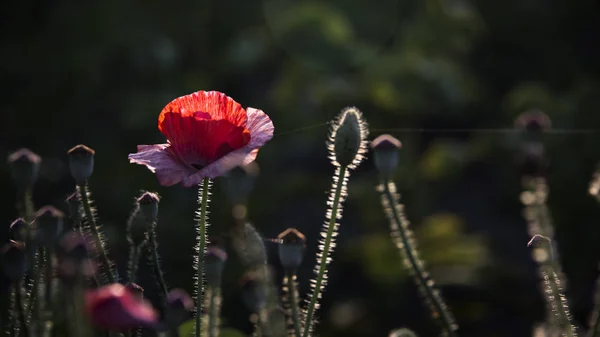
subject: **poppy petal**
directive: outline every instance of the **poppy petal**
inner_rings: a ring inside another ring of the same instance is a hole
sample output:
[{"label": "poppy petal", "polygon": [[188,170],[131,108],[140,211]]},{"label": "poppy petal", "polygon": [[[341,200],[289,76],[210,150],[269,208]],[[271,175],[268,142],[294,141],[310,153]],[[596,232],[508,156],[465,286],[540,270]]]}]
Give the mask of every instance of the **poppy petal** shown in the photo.
[{"label": "poppy petal", "polygon": [[240,165],[246,165],[254,161],[258,153],[258,149],[273,137],[274,127],[270,118],[261,110],[248,107],[247,111],[248,117],[247,128],[250,133],[251,140],[246,146],[231,152],[195,173],[184,178],[182,183],[186,187],[190,187],[199,184],[204,177],[213,178],[223,175],[233,168]]},{"label": "poppy petal", "polygon": [[154,145],[138,145],[138,153],[129,154],[130,163],[134,163],[144,165],[152,172],[156,174],[160,184],[164,186],[171,186],[178,183],[187,176],[196,171],[192,168],[187,166],[176,159],[170,149],[171,145],[169,144],[156,144]]}]

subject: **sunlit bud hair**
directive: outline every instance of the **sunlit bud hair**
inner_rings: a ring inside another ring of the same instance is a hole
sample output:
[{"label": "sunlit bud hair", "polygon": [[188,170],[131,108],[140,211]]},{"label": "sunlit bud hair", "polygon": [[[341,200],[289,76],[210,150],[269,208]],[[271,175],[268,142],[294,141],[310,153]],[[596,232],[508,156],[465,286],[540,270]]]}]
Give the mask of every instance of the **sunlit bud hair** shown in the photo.
[{"label": "sunlit bud hair", "polygon": [[36,240],[40,243],[48,247],[52,247],[57,243],[63,232],[63,222],[64,214],[53,206],[43,206],[37,213],[33,225],[36,235]]},{"label": "sunlit bud hair", "polygon": [[261,275],[258,271],[250,270],[244,274],[241,281],[242,293],[242,299],[247,308],[250,312],[257,313],[265,305],[267,298],[267,289],[263,285],[264,280],[263,280]]},{"label": "sunlit bud hair", "polygon": [[58,261],[58,267],[59,273],[63,279],[71,279],[78,275],[85,277],[90,277],[94,275],[97,266],[94,259],[95,254],[88,238],[80,233],[72,232],[67,232],[62,238],[59,244],[57,253]]},{"label": "sunlit bud hair", "polygon": [[34,184],[38,177],[41,159],[39,156],[28,149],[23,148],[14,152],[8,156],[8,163],[12,179],[17,188],[24,191],[31,188]]},{"label": "sunlit bud hair", "polygon": [[27,263],[25,247],[23,243],[14,241],[10,241],[10,242],[4,245],[0,250],[0,259],[3,271],[6,276],[12,281],[17,281],[23,278],[27,270]]},{"label": "sunlit bud hair", "polygon": [[69,212],[69,216],[72,221],[77,222],[81,220],[81,215],[80,211],[81,203],[77,195],[77,193],[74,193],[69,196],[68,196],[66,200],[68,205]]},{"label": "sunlit bud hair", "polygon": [[260,171],[258,164],[254,162],[247,165],[239,166],[234,168],[227,173],[226,186],[226,191],[229,198],[233,204],[245,203],[253,189],[256,177],[259,175]]},{"label": "sunlit bud hair", "polygon": [[355,107],[345,107],[342,111],[333,124],[329,139],[329,144],[330,158],[335,166],[343,166],[352,169],[359,165],[363,158],[367,150],[367,143],[366,139],[368,135],[368,127],[366,122],[363,118],[362,113]]},{"label": "sunlit bud hair", "polygon": [[136,201],[139,206],[140,214],[147,222],[152,223],[156,221],[158,214],[158,206],[160,199],[159,195],[156,193],[148,192],[144,192]]},{"label": "sunlit bud hair", "polygon": [[374,139],[371,143],[371,146],[374,157],[375,166],[380,173],[385,176],[391,176],[397,167],[399,159],[399,150],[402,146],[401,142],[394,137],[388,134],[383,134]]},{"label": "sunlit bud hair", "polygon": [[139,285],[138,284],[129,282],[125,285],[126,287],[138,300],[142,300],[144,296],[143,297],[144,292],[144,288]]},{"label": "sunlit bud hair", "polygon": [[83,184],[89,179],[93,172],[94,164],[94,157],[95,151],[92,149],[84,145],[77,145],[68,151],[69,162],[69,166],[72,177],[74,178],[77,184]]},{"label": "sunlit bud hair", "polygon": [[277,238],[279,242],[278,248],[279,258],[283,268],[287,271],[294,271],[301,265],[303,258],[306,245],[306,238],[302,233],[294,228],[289,228],[279,234]]},{"label": "sunlit bud hair", "polygon": [[27,240],[27,228],[28,226],[26,222],[21,218],[17,219],[11,223],[10,227],[10,231],[11,239],[15,241],[24,242]]},{"label": "sunlit bud hair", "polygon": [[220,247],[216,244],[210,244],[207,248],[206,252],[205,263],[205,268],[206,278],[208,286],[213,288],[217,288],[221,286],[221,280],[225,262],[228,256],[225,250]]},{"label": "sunlit bud hair", "polygon": [[414,332],[410,330],[405,328],[400,328],[402,329],[397,329],[390,332],[389,337],[417,337],[417,336]]}]

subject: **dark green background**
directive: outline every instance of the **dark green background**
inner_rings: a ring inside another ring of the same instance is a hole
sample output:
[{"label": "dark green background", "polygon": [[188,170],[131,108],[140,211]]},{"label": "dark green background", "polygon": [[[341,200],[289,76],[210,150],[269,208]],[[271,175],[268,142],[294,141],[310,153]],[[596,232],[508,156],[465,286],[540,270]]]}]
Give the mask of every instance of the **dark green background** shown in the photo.
[{"label": "dark green background", "polygon": [[[526,246],[528,239],[521,215],[519,178],[514,162],[518,135],[510,131],[514,117],[532,107],[548,112],[557,130],[599,130],[590,132],[561,131],[545,136],[551,166],[549,203],[554,217],[572,312],[578,323],[585,323],[592,306],[592,291],[597,271],[600,208],[586,190],[599,156],[600,108],[600,3],[595,0],[566,1],[536,0],[307,1],[303,0],[143,1],[5,0],[0,3],[0,75],[0,156],[26,146],[43,156],[42,174],[35,191],[36,206],[51,204],[64,208],[63,200],[75,187],[67,171],[65,152],[81,142],[97,150],[95,172],[90,185],[110,242],[111,257],[123,267],[127,254],[124,225],[135,196],[144,188],[162,194],[159,235],[167,282],[174,287],[190,288],[196,190],[179,187],[163,188],[146,168],[128,163],[127,156],[137,145],[165,142],[156,127],[159,110],[173,98],[199,90],[222,90],[242,104],[267,111],[275,124],[276,135],[258,154],[261,174],[250,204],[250,218],[264,235],[271,238],[290,225],[306,233],[310,246],[301,275],[301,289],[306,291],[333,170],[326,157],[327,122],[348,104],[360,107],[371,127],[371,138],[387,130],[403,142],[401,166],[395,177],[427,260],[461,326],[461,336],[530,336],[530,325],[545,313],[534,266]],[[321,312],[320,336],[385,336],[390,329],[407,326],[428,337],[436,333],[390,241],[376,191],[377,176],[370,158],[354,171],[328,287]],[[225,325],[248,329],[234,272],[226,273]],[[0,166],[2,238],[7,236],[8,225],[16,216],[14,191],[5,166]],[[221,179],[216,179],[211,206],[211,231],[217,232],[232,222]],[[276,266],[275,246],[267,244]]]}]

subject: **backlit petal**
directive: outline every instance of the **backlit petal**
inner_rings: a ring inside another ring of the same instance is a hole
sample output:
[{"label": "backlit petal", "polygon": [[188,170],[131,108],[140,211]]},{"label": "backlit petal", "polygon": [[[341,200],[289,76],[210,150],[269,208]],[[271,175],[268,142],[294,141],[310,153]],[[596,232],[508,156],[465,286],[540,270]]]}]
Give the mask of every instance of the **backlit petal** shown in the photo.
[{"label": "backlit petal", "polygon": [[130,163],[134,163],[144,165],[152,172],[156,173],[159,183],[164,186],[170,186],[178,183],[188,176],[196,171],[196,170],[182,163],[174,157],[174,155],[170,149],[170,144],[156,144],[154,145],[139,145],[137,153],[129,154]]}]

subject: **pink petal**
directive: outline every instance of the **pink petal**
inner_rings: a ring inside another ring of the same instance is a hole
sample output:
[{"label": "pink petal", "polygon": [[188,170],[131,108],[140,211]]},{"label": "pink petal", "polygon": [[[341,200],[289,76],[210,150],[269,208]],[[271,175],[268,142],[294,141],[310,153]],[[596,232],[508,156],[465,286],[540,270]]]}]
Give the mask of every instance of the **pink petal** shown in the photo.
[{"label": "pink petal", "polygon": [[137,153],[133,153],[128,156],[130,163],[134,163],[144,165],[152,172],[156,174],[160,184],[164,186],[171,186],[180,182],[186,177],[195,172],[193,168],[187,166],[176,159],[170,150],[170,144],[156,144],[154,145],[140,145],[137,147],[138,151]]},{"label": "pink petal", "polygon": [[245,146],[237,150],[231,152],[197,172],[189,175],[182,180],[185,187],[191,187],[200,183],[204,177],[213,178],[223,175],[233,168],[240,165],[246,165],[254,161],[258,153],[258,149],[273,137],[274,127],[270,118],[261,110],[253,108],[247,108],[247,124],[246,128],[250,131],[251,138],[249,143]]}]

